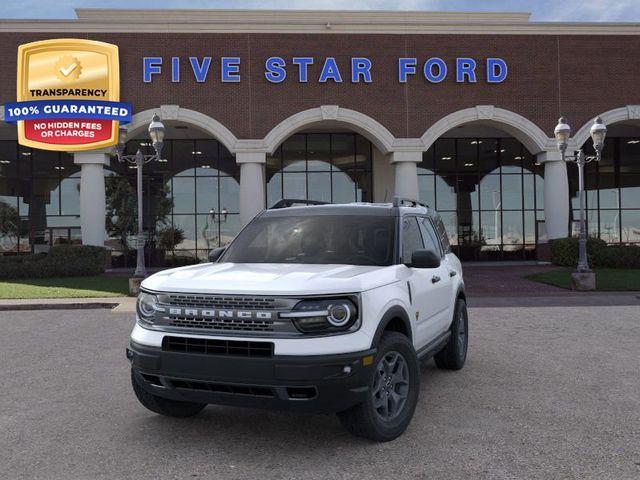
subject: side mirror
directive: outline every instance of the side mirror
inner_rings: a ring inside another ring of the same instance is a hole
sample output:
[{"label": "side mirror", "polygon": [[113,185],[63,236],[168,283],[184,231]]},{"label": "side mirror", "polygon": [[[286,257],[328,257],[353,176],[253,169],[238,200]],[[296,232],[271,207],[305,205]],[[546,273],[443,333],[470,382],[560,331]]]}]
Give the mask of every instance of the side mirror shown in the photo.
[{"label": "side mirror", "polygon": [[210,262],[214,263],[218,261],[218,260],[226,250],[226,247],[220,247],[214,249],[210,252],[208,257]]},{"label": "side mirror", "polygon": [[413,252],[412,254],[411,263],[410,267],[417,268],[436,268],[440,266],[441,262],[440,256],[431,250],[421,249]]}]

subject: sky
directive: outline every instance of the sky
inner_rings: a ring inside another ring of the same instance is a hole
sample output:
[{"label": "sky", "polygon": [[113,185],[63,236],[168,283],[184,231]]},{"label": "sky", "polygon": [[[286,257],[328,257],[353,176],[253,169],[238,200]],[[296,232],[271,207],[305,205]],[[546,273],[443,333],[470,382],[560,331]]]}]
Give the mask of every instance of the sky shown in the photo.
[{"label": "sky", "polygon": [[17,1],[5,1],[0,12],[0,18],[75,18],[74,8],[222,8],[269,9],[312,9],[391,10],[456,11],[512,11],[532,13],[532,21],[596,22],[640,22],[640,0],[449,0],[261,0],[122,0],[118,1],[98,0],[21,0]]}]

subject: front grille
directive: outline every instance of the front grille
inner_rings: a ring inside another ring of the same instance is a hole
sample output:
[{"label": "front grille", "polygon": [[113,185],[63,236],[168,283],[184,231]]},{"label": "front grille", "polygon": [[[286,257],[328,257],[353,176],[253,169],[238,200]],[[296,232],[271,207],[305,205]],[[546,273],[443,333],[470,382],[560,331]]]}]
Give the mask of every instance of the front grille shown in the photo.
[{"label": "front grille", "polygon": [[177,294],[168,294],[159,300],[163,303],[167,303],[173,306],[184,307],[227,309],[252,309],[267,310],[279,308],[275,298],[267,297],[224,296],[218,295]]},{"label": "front grille", "polygon": [[269,332],[273,331],[273,320],[243,319],[214,318],[206,317],[181,317],[173,315],[168,315],[169,325],[179,327],[212,330],[248,331],[251,332]]},{"label": "front grille", "polygon": [[170,379],[169,381],[174,388],[193,390],[206,391],[218,393],[224,393],[238,395],[246,395],[251,396],[272,398],[275,397],[273,389],[269,387],[259,386],[226,384],[209,382],[205,382],[190,380],[184,380]]},{"label": "front grille", "polygon": [[236,341],[216,339],[207,339],[165,336],[162,343],[162,350],[167,351],[190,353],[252,357],[273,357],[274,344],[270,342]]}]

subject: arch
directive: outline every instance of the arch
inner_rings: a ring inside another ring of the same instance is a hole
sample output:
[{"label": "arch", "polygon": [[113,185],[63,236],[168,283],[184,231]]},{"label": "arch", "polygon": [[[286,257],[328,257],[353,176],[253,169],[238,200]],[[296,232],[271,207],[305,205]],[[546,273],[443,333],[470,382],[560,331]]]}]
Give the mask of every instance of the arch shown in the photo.
[{"label": "arch", "polygon": [[440,137],[453,128],[469,123],[474,122],[495,126],[510,134],[521,142],[533,155],[542,151],[554,148],[554,141],[545,134],[543,130],[526,118],[516,113],[489,105],[481,105],[456,111],[440,119],[424,132],[421,138],[426,150]]},{"label": "arch", "polygon": [[[612,124],[630,120],[636,120],[640,122],[640,105],[626,105],[628,106],[613,109],[605,112],[599,115],[604,124],[608,126]],[[590,129],[596,117],[593,117],[580,128],[575,134],[572,139],[575,143],[575,149],[579,149],[590,137]]]},{"label": "arch", "polygon": [[235,135],[221,123],[213,118],[200,112],[174,105],[162,105],[158,108],[145,110],[137,113],[132,116],[132,121],[127,125],[127,129],[130,134],[146,129],[154,114],[158,113],[163,121],[177,121],[187,123],[203,130],[211,135],[217,140],[221,142],[231,153],[235,154],[237,139]]},{"label": "arch", "polygon": [[322,122],[332,122],[346,125],[356,132],[361,134],[371,141],[383,154],[389,153],[392,149],[395,139],[389,130],[377,121],[363,113],[333,105],[324,105],[297,113],[283,120],[270,131],[263,139],[264,145],[269,153],[273,153],[282,142],[295,133],[308,126]]}]

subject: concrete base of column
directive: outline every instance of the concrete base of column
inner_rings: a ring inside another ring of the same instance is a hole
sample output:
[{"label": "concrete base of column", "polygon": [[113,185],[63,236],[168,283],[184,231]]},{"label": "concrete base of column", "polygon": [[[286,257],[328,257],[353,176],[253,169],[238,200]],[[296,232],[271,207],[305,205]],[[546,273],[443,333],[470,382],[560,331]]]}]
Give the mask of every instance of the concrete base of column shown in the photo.
[{"label": "concrete base of column", "polygon": [[250,221],[259,213],[265,209],[265,190],[264,165],[266,158],[265,153],[255,153],[236,153],[236,160],[240,165],[240,218],[242,226],[246,225]]}]

